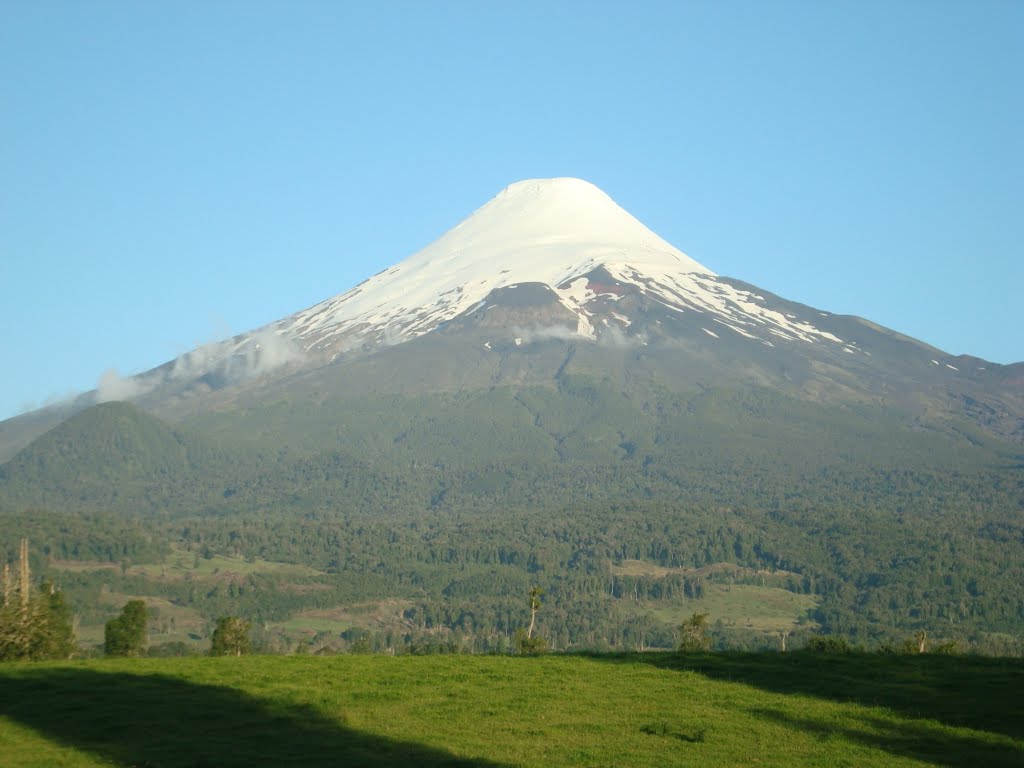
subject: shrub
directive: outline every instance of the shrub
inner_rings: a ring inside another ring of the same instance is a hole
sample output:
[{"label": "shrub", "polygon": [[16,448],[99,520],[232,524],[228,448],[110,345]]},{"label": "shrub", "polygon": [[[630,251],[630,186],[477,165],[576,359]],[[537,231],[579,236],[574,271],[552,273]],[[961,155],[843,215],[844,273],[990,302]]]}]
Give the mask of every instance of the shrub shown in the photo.
[{"label": "shrub", "polygon": [[841,654],[854,652],[854,648],[844,637],[836,636],[813,636],[807,640],[802,650],[820,653]]},{"label": "shrub", "polygon": [[707,625],[708,613],[695,613],[680,626],[681,638],[679,650],[683,652],[697,652],[709,650],[710,645],[710,639],[707,634]]}]

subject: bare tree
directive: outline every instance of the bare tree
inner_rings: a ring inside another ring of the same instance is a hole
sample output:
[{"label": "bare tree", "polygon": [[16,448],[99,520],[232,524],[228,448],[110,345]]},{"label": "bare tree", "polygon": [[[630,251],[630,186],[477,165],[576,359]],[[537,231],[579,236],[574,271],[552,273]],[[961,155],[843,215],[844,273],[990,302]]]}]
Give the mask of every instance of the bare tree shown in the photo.
[{"label": "bare tree", "polygon": [[9,563],[4,563],[2,577],[3,582],[2,587],[2,607],[9,607],[13,594],[13,581]]},{"label": "bare tree", "polygon": [[529,591],[530,601],[531,618],[527,633],[527,639],[532,639],[533,632],[535,628],[536,615],[541,605],[541,597],[543,593],[539,586],[535,586]]},{"label": "bare tree", "polygon": [[28,538],[23,538],[20,543],[19,562],[19,579],[20,601],[23,616],[27,616],[29,603],[31,586],[30,581],[30,570],[28,552]]},{"label": "bare tree", "polygon": [[539,586],[535,586],[529,591],[531,617],[529,626],[526,631],[519,629],[516,633],[516,644],[520,653],[533,655],[545,652],[547,648],[547,643],[545,639],[539,636],[533,636],[536,624],[536,615],[541,605],[541,597],[543,593]]}]

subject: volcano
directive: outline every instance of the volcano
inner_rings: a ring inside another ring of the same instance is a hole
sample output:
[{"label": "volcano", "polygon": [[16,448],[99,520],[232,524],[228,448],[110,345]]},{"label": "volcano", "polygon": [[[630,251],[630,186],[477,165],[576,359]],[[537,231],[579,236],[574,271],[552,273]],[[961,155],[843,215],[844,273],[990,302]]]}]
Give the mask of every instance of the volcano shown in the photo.
[{"label": "volcano", "polygon": [[[493,605],[509,617],[531,585],[541,583],[552,598],[566,644],[594,642],[594,616],[609,616],[604,636],[620,646],[627,626],[673,633],[641,604],[680,608],[685,578],[726,577],[725,592],[742,586],[790,603],[795,592],[820,609],[805,617],[826,632],[895,637],[922,629],[939,638],[952,627],[992,635],[993,648],[1022,627],[1020,553],[1024,488],[1024,364],[1005,366],[947,353],[875,323],[794,302],[710,269],[663,240],[587,181],[561,178],[514,183],[423,250],[336,296],[252,331],[199,348],[130,379],[107,380],[66,409],[49,408],[0,423],[0,523],[36,532],[49,552],[95,551],[127,564],[125,547],[106,543],[143,534],[169,551],[186,540],[211,551],[311,565],[324,573],[326,592],[299,585],[279,599],[245,585],[264,617],[284,605],[323,610],[326,593],[364,607],[384,597],[398,605],[427,600],[438,617],[469,615]],[[209,618],[242,609],[205,588]],[[179,600],[179,585],[162,578],[150,588]],[[132,581],[109,591],[136,593],[137,575]],[[485,632],[508,636],[493,618]],[[753,581],[732,585],[740,572]]]},{"label": "volcano", "polygon": [[[627,389],[639,381],[654,381],[683,392],[715,386],[769,388],[809,402],[893,407],[915,418],[947,422],[964,419],[1001,440],[1024,441],[1024,364],[1002,366],[968,356],[954,356],[859,317],[838,315],[788,300],[737,279],[719,275],[659,237],[594,185],[576,178],[531,179],[511,185],[427,247],[342,293],[251,332],[193,350],[157,368],[79,397],[71,410],[110,400],[133,400],[151,412],[173,420],[244,401],[258,403],[290,393],[422,393],[551,382],[577,368],[612,380]],[[52,409],[0,423],[0,461],[67,416],[67,410]]]}]

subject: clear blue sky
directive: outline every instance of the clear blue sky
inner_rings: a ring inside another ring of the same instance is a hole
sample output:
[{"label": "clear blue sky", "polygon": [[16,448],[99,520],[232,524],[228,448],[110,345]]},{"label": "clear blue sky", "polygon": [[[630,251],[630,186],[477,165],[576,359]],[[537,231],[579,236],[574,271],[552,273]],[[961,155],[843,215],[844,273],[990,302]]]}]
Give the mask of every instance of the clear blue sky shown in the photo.
[{"label": "clear blue sky", "polygon": [[970,353],[1001,363],[1024,360],[1024,2],[820,2],[479,2],[35,2],[0,2],[0,320],[3,324],[0,418],[67,392],[91,389],[105,369],[139,373],[200,343],[264,324],[338,293],[429,243],[511,182],[530,177],[578,176],[594,182],[653,230],[713,270],[832,312],[858,314],[954,353]]}]

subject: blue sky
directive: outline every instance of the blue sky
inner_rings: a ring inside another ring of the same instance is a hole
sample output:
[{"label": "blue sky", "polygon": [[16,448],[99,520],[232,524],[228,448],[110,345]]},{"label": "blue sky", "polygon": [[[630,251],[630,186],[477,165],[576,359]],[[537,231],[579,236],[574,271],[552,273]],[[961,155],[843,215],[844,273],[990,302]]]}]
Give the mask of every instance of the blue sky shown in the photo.
[{"label": "blue sky", "polygon": [[262,325],[339,292],[428,244],[511,182],[531,177],[578,176],[597,184],[653,230],[709,268],[832,312],[861,315],[949,351],[1006,363],[1024,360],[1024,252],[1024,2],[595,2],[26,2],[0,3],[0,321],[4,322],[0,418],[95,384],[105,370],[138,373],[204,342]]}]

